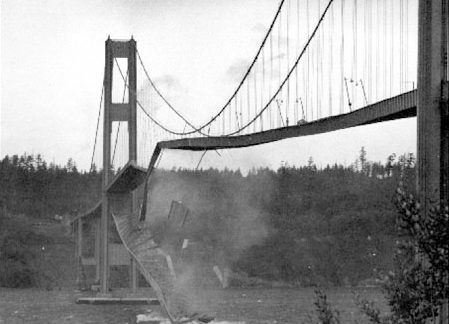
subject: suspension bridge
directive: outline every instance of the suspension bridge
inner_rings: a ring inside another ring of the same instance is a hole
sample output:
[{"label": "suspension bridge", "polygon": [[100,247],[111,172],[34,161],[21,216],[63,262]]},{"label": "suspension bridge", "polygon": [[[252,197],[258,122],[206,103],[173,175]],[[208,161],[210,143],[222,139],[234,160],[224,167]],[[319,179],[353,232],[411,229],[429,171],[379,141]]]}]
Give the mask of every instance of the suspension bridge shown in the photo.
[{"label": "suspension bridge", "polygon": [[[79,241],[81,245],[82,220],[94,219],[97,223],[96,257],[90,264],[96,265],[101,294],[108,294],[108,274],[111,263],[108,229],[111,215],[139,215],[140,221],[145,219],[148,180],[164,150],[208,151],[248,147],[295,137],[306,136],[392,120],[418,116],[418,186],[424,202],[436,193],[442,198],[448,198],[448,100],[449,94],[447,61],[448,33],[448,1],[320,0],[281,0],[267,31],[247,68],[226,101],[220,106],[207,108],[208,120],[196,120],[205,114],[183,107],[176,107],[151,78],[151,68],[147,68],[134,40],[106,40],[105,69],[92,162],[103,167],[103,184],[102,200],[88,212],[78,217]],[[129,237],[137,234],[136,223],[125,225],[126,219],[115,218],[127,247],[133,244]],[[132,270],[131,286],[134,292],[137,288],[135,260],[139,254],[131,249],[134,258],[127,262]],[[143,183],[145,188],[142,205],[138,200],[135,191]],[[151,283],[157,285],[148,273]]]}]

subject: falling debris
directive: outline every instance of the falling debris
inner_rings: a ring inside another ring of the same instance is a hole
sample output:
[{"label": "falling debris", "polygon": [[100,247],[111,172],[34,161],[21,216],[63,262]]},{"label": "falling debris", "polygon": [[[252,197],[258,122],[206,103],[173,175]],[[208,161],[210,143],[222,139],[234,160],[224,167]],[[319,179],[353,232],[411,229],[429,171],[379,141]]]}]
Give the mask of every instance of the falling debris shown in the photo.
[{"label": "falling debris", "polygon": [[168,220],[170,221],[167,225],[171,230],[176,232],[180,232],[186,221],[189,211],[189,210],[182,202],[173,200],[171,204],[170,209],[168,216]]},{"label": "falling debris", "polygon": [[[189,212],[188,208],[181,203],[183,202],[172,200],[170,208],[163,230],[159,233],[160,237],[160,245],[162,248],[176,259],[175,255],[181,248],[181,234]],[[182,243],[183,249],[185,243]]]},{"label": "falling debris", "polygon": [[[137,316],[136,323],[147,324],[172,324],[168,318],[165,318],[156,312],[150,311],[148,314],[138,314]],[[214,318],[205,316],[195,316],[194,319],[189,320],[187,318],[181,322],[187,324],[201,324],[205,323],[216,324],[245,324],[245,322],[241,322],[219,321],[215,321]]]},{"label": "falling debris", "polygon": [[162,317],[162,316],[155,312],[151,312],[148,314],[138,314],[137,316],[136,323],[149,324],[171,324],[170,320],[167,318]]},{"label": "falling debris", "polygon": [[167,264],[171,274],[172,274],[173,278],[176,279],[176,275],[173,264],[172,260],[170,256],[171,255],[166,255]]},{"label": "falling debris", "polygon": [[225,267],[222,272],[216,264],[214,267],[213,265],[213,270],[222,285],[223,289],[228,288],[229,284],[229,275],[230,271],[229,268]]},{"label": "falling debris", "polygon": [[221,284],[224,286],[224,283],[222,274],[218,266],[216,264],[214,267],[213,265],[213,270],[215,273]]}]

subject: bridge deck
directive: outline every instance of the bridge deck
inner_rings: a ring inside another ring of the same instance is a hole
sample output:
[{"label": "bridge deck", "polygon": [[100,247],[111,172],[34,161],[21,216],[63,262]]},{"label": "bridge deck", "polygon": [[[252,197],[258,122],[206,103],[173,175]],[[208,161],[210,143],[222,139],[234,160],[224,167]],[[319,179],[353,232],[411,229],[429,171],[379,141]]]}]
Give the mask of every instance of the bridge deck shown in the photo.
[{"label": "bridge deck", "polygon": [[[107,189],[108,193],[123,193],[130,192],[135,189],[142,184],[145,178],[146,172],[147,174],[147,169],[137,166],[137,163],[134,161],[129,161],[118,173],[113,179]],[[96,218],[101,216],[101,209],[102,205],[101,200],[92,207],[92,208],[85,212],[74,217],[71,221],[72,222],[76,221],[78,218],[82,218],[86,217],[91,218]]]},{"label": "bridge deck", "polygon": [[[416,116],[416,89],[409,92],[384,100],[346,114],[328,117],[304,124],[285,127],[251,134],[238,136],[204,137],[190,138],[159,142],[154,150],[149,167],[150,174],[162,149],[173,149],[197,151],[239,148],[264,144],[284,139],[318,134],[328,132],[364,125],[380,122]],[[128,192],[135,189],[144,182],[148,176],[147,169],[137,166],[136,161],[130,161],[123,168],[113,179],[107,189],[108,193],[119,193]],[[101,215],[101,201],[91,209],[85,213],[77,216],[74,220],[80,217],[96,217]]]}]

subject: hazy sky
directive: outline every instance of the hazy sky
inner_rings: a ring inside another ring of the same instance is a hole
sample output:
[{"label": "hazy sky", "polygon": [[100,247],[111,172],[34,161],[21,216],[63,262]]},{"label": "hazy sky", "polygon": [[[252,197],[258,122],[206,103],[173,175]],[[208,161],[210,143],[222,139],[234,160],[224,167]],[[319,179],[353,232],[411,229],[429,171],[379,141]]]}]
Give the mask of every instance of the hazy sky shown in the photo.
[{"label": "hazy sky", "polygon": [[[241,63],[252,59],[278,6],[278,0],[183,0],[108,1],[92,0],[37,0],[33,1],[1,0],[1,156],[28,153],[41,153],[47,161],[64,164],[71,156],[81,169],[88,169],[92,153],[104,67],[104,43],[108,36],[115,39],[128,39],[132,34],[146,66],[154,80],[171,78],[176,81],[181,100],[188,103],[201,114],[207,105],[219,106],[228,96],[236,81],[229,77],[229,72]],[[416,152],[416,119],[408,119],[298,139],[288,140],[258,148],[226,152],[221,157],[212,152],[205,155],[204,165],[237,167],[266,166],[278,167],[283,160],[296,165],[305,163],[312,155],[319,166],[336,162],[350,164],[357,156],[361,146],[365,146],[370,159],[384,161],[390,153]],[[183,158],[179,165],[197,165],[198,154],[166,153],[165,162],[169,165],[168,156]]]}]

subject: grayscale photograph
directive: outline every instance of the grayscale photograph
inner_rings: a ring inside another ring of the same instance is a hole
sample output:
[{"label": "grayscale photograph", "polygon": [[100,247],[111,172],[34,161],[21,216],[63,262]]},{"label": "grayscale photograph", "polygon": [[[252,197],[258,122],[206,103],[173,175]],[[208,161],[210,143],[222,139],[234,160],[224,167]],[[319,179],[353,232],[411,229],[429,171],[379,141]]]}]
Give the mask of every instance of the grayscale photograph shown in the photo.
[{"label": "grayscale photograph", "polygon": [[1,0],[0,183],[0,324],[386,324],[449,324],[448,306],[449,292],[449,0]]}]

